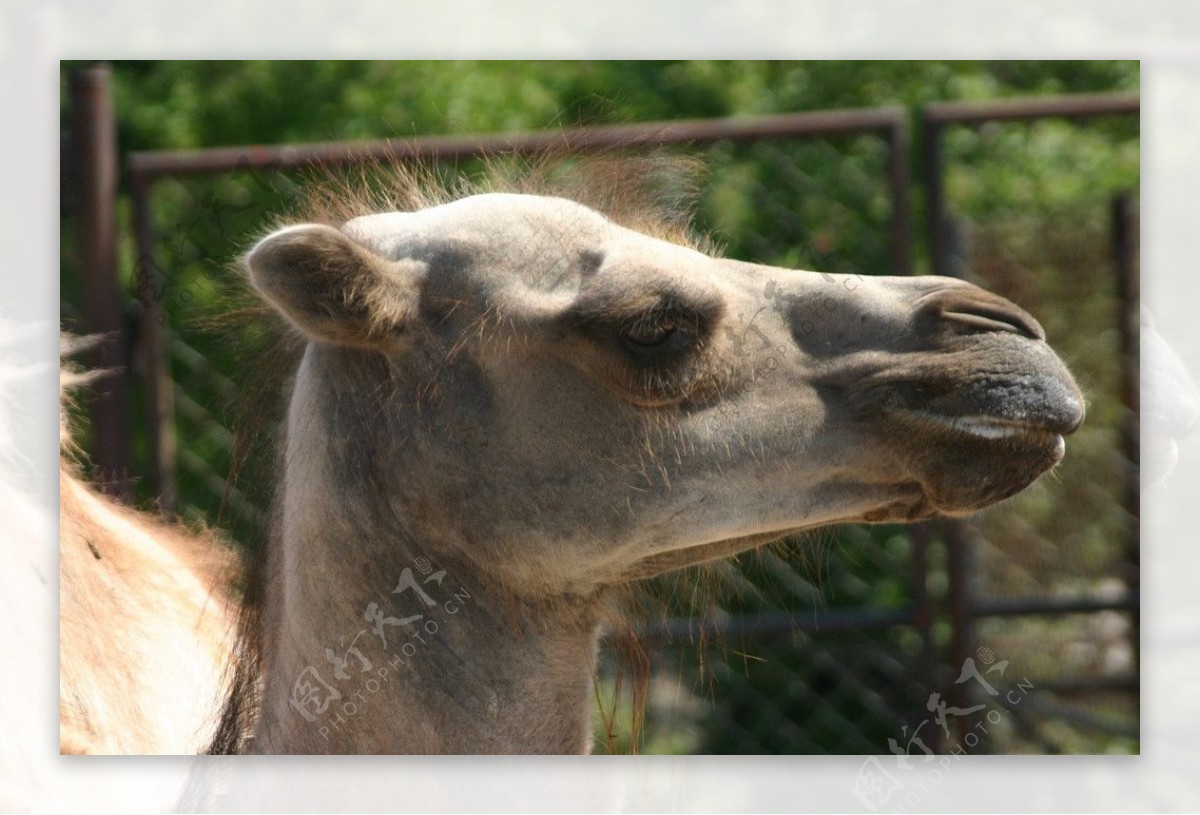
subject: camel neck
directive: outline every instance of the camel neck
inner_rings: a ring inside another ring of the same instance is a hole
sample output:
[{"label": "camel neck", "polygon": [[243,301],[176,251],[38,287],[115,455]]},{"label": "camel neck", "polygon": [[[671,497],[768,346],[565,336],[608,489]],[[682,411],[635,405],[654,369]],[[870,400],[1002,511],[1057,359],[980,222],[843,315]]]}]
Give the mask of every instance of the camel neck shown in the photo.
[{"label": "camel neck", "polygon": [[[454,522],[453,503],[421,501],[428,493],[427,464],[413,457],[428,446],[419,414],[381,415],[344,396],[348,393],[376,393],[391,372],[379,370],[382,358],[310,345],[298,374],[289,414],[279,528],[267,561],[262,636],[261,714],[250,749],[264,753],[579,753],[588,750],[598,618],[593,604],[519,600],[489,568],[479,565],[467,553],[500,544],[484,530],[472,527],[473,541]],[[369,444],[349,432],[316,432],[313,428],[373,428],[383,436]],[[316,374],[311,368],[318,358],[326,362]]]},{"label": "camel neck", "polygon": [[251,750],[263,753],[364,753],[387,754],[442,753],[581,753],[590,750],[592,681],[598,627],[594,615],[578,604],[533,604],[504,596],[495,585],[476,578],[466,566],[419,557],[392,562],[393,568],[370,567],[370,579],[344,559],[315,568],[332,547],[307,547],[308,555],[272,571],[286,582],[276,593],[280,620],[266,643],[262,712]]}]

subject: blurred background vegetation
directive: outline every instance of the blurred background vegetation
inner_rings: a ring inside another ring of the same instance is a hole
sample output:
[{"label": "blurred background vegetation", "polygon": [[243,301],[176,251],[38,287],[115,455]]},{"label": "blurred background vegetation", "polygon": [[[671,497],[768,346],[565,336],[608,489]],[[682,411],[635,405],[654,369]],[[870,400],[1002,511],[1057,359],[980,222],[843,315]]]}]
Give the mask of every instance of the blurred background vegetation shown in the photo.
[{"label": "blurred background vegetation", "polygon": [[[1139,66],[1129,61],[985,62],[224,62],[113,62],[119,148],[129,151],[570,128],[577,126],[899,105],[913,116],[912,175],[918,182],[919,106],[936,101],[1139,90]],[[1131,465],[1120,456],[1119,341],[1111,244],[1111,199],[1139,185],[1139,141],[1136,117],[1108,117],[1077,123],[1056,119],[947,129],[945,140],[947,204],[955,222],[957,271],[1017,300],[1037,316],[1089,395],[1089,418],[1057,474],[972,524],[975,596],[1010,599],[1113,596],[1137,582],[1130,561],[1130,519],[1118,500]],[[942,655],[952,632],[940,612],[924,638],[910,625],[759,636],[750,630],[656,644],[644,752],[888,753],[888,738],[902,743],[928,716],[927,697],[956,678],[927,668]],[[215,525],[244,546],[257,546],[269,497],[266,430],[256,430],[247,463],[234,460],[239,406],[254,385],[245,369],[269,338],[260,323],[211,326],[238,296],[231,264],[253,238],[292,207],[302,177],[248,172],[160,181],[153,198],[159,262],[175,283],[164,297],[176,398],[180,511],[187,522]],[[889,274],[887,144],[880,136],[866,134],[714,145],[696,150],[708,167],[696,220],[734,258],[823,271]],[[1133,752],[1137,750],[1136,623],[1124,613],[988,618],[978,624],[975,638],[1039,688],[1036,713],[1007,711],[985,748],[997,752]],[[672,615],[703,620],[749,619],[770,612],[805,620],[817,611],[900,608],[913,597],[912,530],[900,527],[845,527],[716,568],[719,597],[698,607],[676,600]],[[80,290],[71,180],[64,164],[61,297],[64,328],[80,330]],[[946,593],[945,549],[933,528],[925,585],[942,609]],[[137,358],[129,361],[135,384],[135,480],[148,466]],[[127,197],[121,195],[121,273],[131,289],[136,268]],[[600,748],[629,749],[627,721],[606,732],[610,705],[597,716]],[[913,184],[916,272],[928,271],[920,190]],[[685,597],[686,574],[657,587],[664,596]],[[84,63],[63,63],[63,138],[68,135],[66,73]],[[138,479],[140,502],[151,507],[155,498]],[[600,678],[606,692],[613,685],[611,665]],[[480,169],[470,164],[452,170],[469,175]]]}]

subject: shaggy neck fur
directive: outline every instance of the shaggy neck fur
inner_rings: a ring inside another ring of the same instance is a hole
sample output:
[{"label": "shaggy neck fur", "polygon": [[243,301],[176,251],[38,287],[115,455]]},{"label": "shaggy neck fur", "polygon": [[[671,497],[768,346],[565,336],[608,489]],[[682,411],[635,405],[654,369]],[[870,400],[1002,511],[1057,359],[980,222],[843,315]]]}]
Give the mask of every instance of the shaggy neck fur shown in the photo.
[{"label": "shaggy neck fur", "polygon": [[[428,587],[436,602],[415,625],[385,627],[386,645],[369,629],[354,603],[344,598],[336,601],[302,579],[288,579],[282,587],[289,601],[328,609],[322,620],[301,626],[289,622],[279,631],[278,645],[265,656],[268,669],[261,720],[251,749],[260,753],[407,754],[448,753],[453,754],[584,753],[590,750],[591,669],[595,658],[596,627],[577,618],[524,604],[506,604],[470,579],[462,580],[448,571],[441,591],[435,582]],[[319,699],[307,708],[314,719],[309,720],[291,703],[299,698],[293,687],[310,665],[328,686],[307,678]],[[344,671],[348,679],[338,680],[324,649],[343,659],[352,644],[364,657],[350,653]],[[383,613],[395,620],[409,617],[409,609]],[[377,595],[381,605],[387,605],[388,585]],[[332,687],[341,697],[330,700]],[[371,601],[359,594],[363,607]]]},{"label": "shaggy neck fur", "polygon": [[442,527],[435,532],[418,529],[412,518],[423,515],[401,496],[370,489],[376,468],[403,469],[403,450],[413,439],[350,448],[344,436],[315,433],[308,421],[316,412],[337,427],[349,406],[335,394],[364,383],[352,381],[364,372],[353,365],[339,370],[343,381],[312,383],[312,357],[321,350],[310,350],[299,377],[290,412],[281,533],[269,560],[263,662],[266,672],[260,717],[250,749],[263,753],[582,753],[590,750],[592,681],[600,614],[597,600],[522,600],[462,553],[468,545]]}]

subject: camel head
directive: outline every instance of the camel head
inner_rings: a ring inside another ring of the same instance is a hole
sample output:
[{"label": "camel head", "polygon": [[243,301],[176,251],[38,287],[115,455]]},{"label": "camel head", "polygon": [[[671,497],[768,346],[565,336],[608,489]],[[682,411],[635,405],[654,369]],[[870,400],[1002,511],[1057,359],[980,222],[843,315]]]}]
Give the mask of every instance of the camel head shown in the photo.
[{"label": "camel head", "polygon": [[400,524],[427,551],[472,564],[523,594],[583,592],[742,551],[799,530],[842,521],[893,522],[969,513],[1017,493],[1063,458],[1064,440],[1084,418],[1083,397],[1036,321],[1017,305],[967,283],[942,277],[866,277],[813,273],[728,260],[632,231],[571,200],[488,193],[417,211],[368,215],[335,226],[314,224],[286,227],[262,239],[246,258],[252,283],[308,340],[289,411],[284,524],[300,528],[348,518],[346,529],[368,526],[387,542],[389,524]]}]

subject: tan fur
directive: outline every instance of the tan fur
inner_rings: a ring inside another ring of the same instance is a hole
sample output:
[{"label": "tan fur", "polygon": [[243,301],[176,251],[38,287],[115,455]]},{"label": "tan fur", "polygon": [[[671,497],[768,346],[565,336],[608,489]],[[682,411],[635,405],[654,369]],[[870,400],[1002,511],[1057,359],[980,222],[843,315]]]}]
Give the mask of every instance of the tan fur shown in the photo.
[{"label": "tan fur", "polygon": [[235,556],[213,536],[196,534],[127,507],[87,486],[74,475],[74,467],[65,460],[60,469],[60,748],[63,753],[118,754],[192,754],[202,751],[213,735],[221,702],[227,690],[224,675],[230,664],[237,605],[230,599],[238,569]]}]

